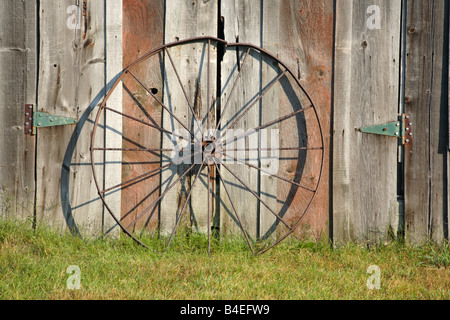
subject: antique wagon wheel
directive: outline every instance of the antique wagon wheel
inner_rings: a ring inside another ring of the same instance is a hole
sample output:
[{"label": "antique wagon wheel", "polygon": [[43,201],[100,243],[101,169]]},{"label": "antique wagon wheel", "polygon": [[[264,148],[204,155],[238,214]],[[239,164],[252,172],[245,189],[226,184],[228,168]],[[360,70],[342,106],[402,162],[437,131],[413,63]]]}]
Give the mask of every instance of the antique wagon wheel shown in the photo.
[{"label": "antique wagon wheel", "polygon": [[[125,234],[144,246],[158,252],[167,250],[180,228],[196,229],[208,235],[208,252],[213,231],[220,229],[220,234],[240,234],[253,254],[263,253],[292,234],[310,209],[319,188],[324,160],[324,146],[322,130],[316,107],[298,79],[288,67],[267,51],[251,44],[231,43],[212,37],[198,37],[166,44],[149,52],[123,70],[101,104],[96,117],[91,139],[91,161],[95,185],[106,209]],[[121,90],[131,107],[110,107],[110,99],[116,90]],[[149,242],[148,233],[157,233],[162,242]],[[120,181],[108,182],[108,176],[120,176]],[[117,205],[117,194],[121,189],[122,203]],[[119,124],[120,128],[109,126],[111,119]]]}]

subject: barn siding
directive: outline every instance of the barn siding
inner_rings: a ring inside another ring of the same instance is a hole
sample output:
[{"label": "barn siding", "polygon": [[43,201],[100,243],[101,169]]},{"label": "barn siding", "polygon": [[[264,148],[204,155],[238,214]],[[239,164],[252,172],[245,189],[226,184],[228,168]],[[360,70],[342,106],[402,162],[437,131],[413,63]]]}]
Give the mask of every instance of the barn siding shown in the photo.
[{"label": "barn siding", "polygon": [[[57,229],[63,230],[67,227],[76,232],[91,234],[100,234],[108,230],[111,226],[109,215],[105,215],[103,205],[99,199],[93,179],[89,155],[90,135],[93,125],[91,113],[104,97],[106,82],[113,78],[121,67],[121,60],[115,65],[108,64],[105,59],[109,58],[111,62],[116,61],[115,55],[123,53],[112,45],[121,46],[121,34],[114,29],[121,25],[122,7],[110,4],[105,7],[102,1],[80,1],[80,10],[86,9],[78,26],[70,28],[68,8],[73,8],[74,2],[69,0],[59,1],[40,1],[40,49],[38,107],[39,111],[71,117],[80,120],[77,126],[65,126],[39,129],[37,135],[37,161],[36,165],[37,175],[36,211],[37,222],[51,225]],[[103,160],[95,166],[102,182]],[[97,135],[98,140],[103,142],[103,132]],[[105,46],[105,41],[112,46]],[[105,20],[106,14],[110,19]]]},{"label": "barn siding", "polygon": [[[386,238],[390,229],[397,231],[398,227],[397,184],[397,139],[360,133],[358,129],[364,126],[376,125],[396,121],[398,117],[400,51],[401,1],[336,0],[336,32],[334,94],[333,142],[333,237],[336,243],[350,241],[378,241]],[[376,5],[380,13],[380,28],[372,29],[368,27],[367,23],[373,12],[368,10],[371,5]]]},{"label": "barn siding", "polygon": [[405,151],[405,204],[406,236],[408,242],[419,243],[430,240],[441,242],[448,236],[448,188],[446,178],[448,147],[448,69],[448,31],[449,1],[407,1],[406,44],[405,95],[405,112],[409,115],[413,130],[412,145],[407,147]]},{"label": "barn siding", "polygon": [[25,104],[34,104],[36,100],[36,88],[37,52],[36,33],[37,13],[36,3],[30,1],[20,2],[12,0],[0,2],[0,56],[0,159],[0,216],[22,220],[33,218],[34,206],[34,195],[35,191],[34,176],[35,138],[24,135]]},{"label": "barn siding", "polygon": [[[0,214],[22,218],[33,218],[56,228],[98,234],[110,231],[113,224],[97,195],[89,160],[90,133],[93,127],[93,112],[101,101],[110,83],[120,70],[145,52],[165,42],[201,35],[218,36],[223,17],[225,41],[253,42],[274,53],[293,70],[298,70],[302,83],[313,98],[324,126],[326,157],[322,185],[310,211],[296,233],[303,236],[330,235],[337,243],[349,241],[377,241],[386,239],[390,231],[402,231],[402,209],[398,207],[397,196],[403,196],[396,186],[404,177],[397,174],[399,156],[396,139],[362,134],[357,129],[362,126],[394,121],[403,110],[410,115],[414,128],[413,145],[404,149],[405,236],[412,244],[430,239],[440,242],[448,236],[449,205],[448,114],[448,82],[449,1],[306,0],[270,2],[261,0],[203,1],[125,0],[121,1],[65,0],[16,1],[6,0],[0,3],[2,34],[0,41],[1,95]],[[36,103],[39,111],[76,118],[79,125],[39,129],[36,138],[23,135],[23,107],[25,103]],[[125,153],[104,160],[100,153],[96,170],[104,187],[136,174],[134,167],[128,166],[104,179],[103,171],[114,172],[113,163],[153,162],[154,158],[130,160]],[[107,113],[106,118],[112,129],[97,133],[98,143],[116,147],[122,146],[122,139],[109,140],[115,130],[139,143],[138,130]],[[143,188],[136,187],[116,192],[108,198],[117,212],[129,213],[126,200],[128,196],[143,197],[159,188],[158,177]],[[138,91],[138,86],[131,84],[110,101],[119,109],[130,110],[135,106],[129,94]],[[75,28],[67,27],[73,13],[67,10],[77,2],[87,13]],[[261,221],[247,221],[254,227],[253,234],[272,224],[273,217],[261,210]],[[205,216],[194,216],[197,204],[191,202],[190,220],[201,231]],[[402,57],[402,14],[406,15],[405,46]],[[154,214],[143,220],[155,227],[162,221]],[[380,28],[374,28],[374,6],[380,10]],[[292,203],[291,217],[301,205],[302,199],[300,195]],[[261,191],[277,188],[269,181],[262,181]],[[230,229],[225,215],[220,220],[223,231]],[[140,71],[144,76],[153,66],[147,65]],[[198,200],[199,213],[206,202]],[[228,67],[225,55],[221,70]],[[154,119],[162,116],[155,110]],[[400,88],[404,84],[404,100]],[[168,220],[168,230],[174,224]],[[406,75],[402,83],[401,71]],[[144,201],[153,201],[153,195]]]}]

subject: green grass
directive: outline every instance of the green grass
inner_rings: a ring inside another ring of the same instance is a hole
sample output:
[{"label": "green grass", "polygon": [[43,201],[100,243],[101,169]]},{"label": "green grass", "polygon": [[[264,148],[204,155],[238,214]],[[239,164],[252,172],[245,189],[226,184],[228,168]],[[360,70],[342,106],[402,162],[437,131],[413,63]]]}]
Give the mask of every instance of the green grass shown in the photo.
[{"label": "green grass", "polygon": [[[376,246],[369,249],[353,244],[333,249],[325,242],[286,242],[262,255],[254,257],[250,255],[243,241],[226,241],[214,244],[211,256],[206,251],[207,242],[203,236],[179,237],[165,255],[156,254],[136,244],[125,236],[118,240],[110,239],[84,240],[70,235],[61,235],[40,227],[33,231],[26,225],[0,222],[0,299],[217,299],[275,299],[279,300],[320,299],[450,299],[450,247],[429,245],[418,248],[410,248],[396,242],[383,246]],[[370,265],[378,265],[381,271],[379,290],[369,290],[366,284],[370,275],[366,272]],[[66,283],[71,275],[67,273],[67,268],[72,265],[79,266],[81,289],[69,290]]]}]

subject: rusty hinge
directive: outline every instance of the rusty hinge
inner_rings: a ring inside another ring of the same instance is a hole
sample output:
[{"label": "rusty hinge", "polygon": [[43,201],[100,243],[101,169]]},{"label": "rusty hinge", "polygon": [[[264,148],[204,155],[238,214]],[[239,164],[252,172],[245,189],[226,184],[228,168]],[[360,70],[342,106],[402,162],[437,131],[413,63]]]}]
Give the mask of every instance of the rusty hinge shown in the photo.
[{"label": "rusty hinge", "polygon": [[362,127],[358,130],[363,133],[382,135],[387,136],[396,137],[402,140],[402,145],[411,145],[413,141],[413,137],[412,128],[413,124],[410,120],[410,116],[404,113],[399,121],[391,122],[384,124],[369,126]]},{"label": "rusty hinge", "polygon": [[24,133],[27,135],[36,135],[36,128],[40,128],[47,127],[67,125],[76,124],[77,120],[72,118],[53,115],[47,113],[41,112],[36,111],[36,106],[32,104],[25,104],[25,120]]}]

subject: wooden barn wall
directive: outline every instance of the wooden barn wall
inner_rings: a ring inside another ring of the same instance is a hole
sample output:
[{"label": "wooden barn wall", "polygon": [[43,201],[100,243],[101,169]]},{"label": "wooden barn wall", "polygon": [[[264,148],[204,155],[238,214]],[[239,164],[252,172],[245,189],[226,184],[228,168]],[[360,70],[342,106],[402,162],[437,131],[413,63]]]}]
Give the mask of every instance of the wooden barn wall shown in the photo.
[{"label": "wooden barn wall", "polygon": [[[299,236],[331,236],[335,243],[379,241],[403,231],[410,243],[448,239],[449,203],[448,198],[449,178],[449,0],[443,0],[291,0],[272,1],[256,0],[117,0],[55,0],[21,1],[5,0],[0,2],[0,67],[2,80],[0,86],[0,215],[48,224],[60,230],[69,229],[76,233],[96,235],[119,232],[99,198],[92,174],[89,147],[96,112],[111,84],[123,68],[151,49],[165,43],[193,36],[224,36],[228,42],[249,42],[262,47],[275,54],[293,70],[298,70],[301,82],[316,103],[325,136],[325,161],[321,187],[310,211],[296,231]],[[94,168],[103,189],[160,165],[155,157],[132,158],[125,152],[104,158],[105,153],[97,152]],[[139,126],[106,112],[101,118],[95,145],[107,147],[135,146],[148,139]],[[121,89],[114,93],[107,106],[141,117],[161,119],[163,112],[158,104],[147,106],[146,94],[132,78],[124,77]],[[137,214],[126,200],[130,197],[143,198],[145,202],[153,203],[167,177],[163,173],[142,186],[134,186],[108,194],[108,202],[115,212],[131,221]],[[395,121],[402,112],[409,114],[413,129],[412,146],[399,147],[398,139],[360,133],[358,128]],[[74,125],[38,129],[36,136],[24,136],[24,105],[33,102],[39,111],[75,118],[79,122]],[[134,71],[139,78],[154,72],[152,85],[161,99],[165,98],[165,85],[176,85],[177,80],[168,76],[164,85],[162,70],[171,68],[160,61],[151,60]],[[200,192],[194,189],[185,224],[193,223],[201,232],[206,225],[202,217],[193,217],[193,212],[205,204]],[[171,230],[175,222],[148,211],[145,223]],[[213,217],[223,230],[233,229],[219,205]],[[288,217],[295,220],[302,198],[293,199]],[[273,217],[261,210],[261,221],[247,223],[261,226],[270,225]],[[215,61],[214,70],[225,70],[231,62],[225,54],[223,61]],[[271,181],[262,181],[261,190],[272,190]],[[170,211],[172,205],[169,193],[163,210]],[[155,146],[164,145],[164,141],[154,140]],[[185,180],[184,190],[189,190],[189,180]],[[184,97],[170,96],[174,102]],[[217,48],[211,52],[214,59]]]},{"label": "wooden barn wall", "polygon": [[[229,42],[253,43],[266,49],[275,54],[293,70],[301,70],[301,80],[306,89],[314,98],[325,132],[325,153],[329,154],[329,144],[333,43],[333,1],[224,1],[181,1],[169,0],[152,3],[144,0],[124,0],[124,68],[144,53],[161,44],[198,36],[222,36]],[[122,190],[122,214],[125,221],[132,221],[140,215],[139,208],[127,207],[126,197],[131,196],[142,200],[140,208],[146,208],[173,180],[173,172],[167,170],[144,185],[135,185]],[[325,161],[322,187],[316,201],[298,231],[299,236],[315,236],[328,235],[329,217],[328,156]],[[161,204],[160,215],[155,214],[159,209],[150,210],[142,220],[151,227],[159,226],[163,232],[170,233],[173,229],[178,209],[176,205],[190,189],[190,179],[183,179],[181,183],[165,195]],[[134,79],[124,79],[124,109],[139,117],[147,117],[153,121],[160,121],[163,111],[156,101],[148,98]],[[167,73],[166,83],[151,83],[156,88],[162,88],[158,92],[160,99],[172,107],[178,118],[191,117],[184,108],[185,98],[181,90],[169,90],[180,86],[177,79],[171,71],[172,67],[167,58],[163,70]],[[199,176],[203,183],[194,187],[183,223],[203,232],[207,231],[205,185],[204,176]],[[189,97],[194,97],[195,88],[191,88],[188,82],[183,80],[198,71],[194,64],[190,65],[187,61],[199,61],[202,51],[194,45],[184,46],[181,52],[169,49],[175,57],[183,57],[182,63],[175,61]],[[269,225],[273,223],[272,213],[261,214],[261,222],[257,221],[257,204],[249,192],[245,201],[240,202],[241,212],[249,212],[241,217],[254,237],[258,223]],[[211,92],[210,101],[215,101],[217,71],[218,67],[222,70],[222,83],[228,75],[227,68],[234,65],[235,54],[226,54],[218,66],[217,57],[217,48],[213,47],[211,54]],[[149,156],[137,159],[128,159],[124,152],[127,165],[123,171],[123,180],[129,179],[151,169],[157,158]],[[219,204],[211,219],[223,232],[240,233],[239,227],[227,213],[227,208]],[[161,68],[158,64],[165,59],[161,57],[132,68],[142,80],[151,72],[151,79],[160,79]],[[130,146],[148,141],[137,123],[130,121],[124,128],[124,134]],[[294,198],[289,215],[294,222],[301,213],[302,198]],[[232,197],[239,197],[242,193],[241,188],[234,188],[232,183],[228,188]],[[221,201],[230,207],[222,185]],[[265,188],[272,193],[270,183],[262,182],[261,193]],[[203,87],[197,90],[202,93],[200,99],[205,100],[207,90]],[[171,146],[171,142],[162,140],[162,146]],[[151,30],[152,37],[147,37],[144,30]],[[135,162],[148,164],[144,166],[132,166]],[[153,139],[154,147],[158,147],[160,142]],[[255,70],[255,77],[259,79],[259,69]],[[249,82],[249,86],[258,86],[258,84]],[[233,178],[223,173],[227,180]],[[141,114],[144,107],[148,114]],[[152,102],[154,106],[145,106]],[[169,127],[172,132],[176,127]],[[196,106],[207,106],[203,103]]]}]

